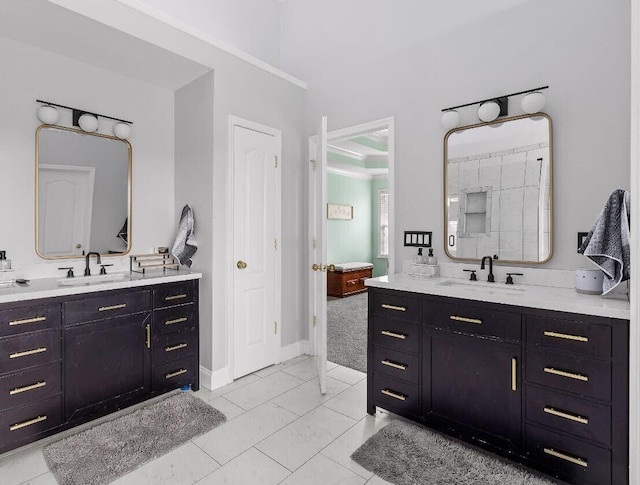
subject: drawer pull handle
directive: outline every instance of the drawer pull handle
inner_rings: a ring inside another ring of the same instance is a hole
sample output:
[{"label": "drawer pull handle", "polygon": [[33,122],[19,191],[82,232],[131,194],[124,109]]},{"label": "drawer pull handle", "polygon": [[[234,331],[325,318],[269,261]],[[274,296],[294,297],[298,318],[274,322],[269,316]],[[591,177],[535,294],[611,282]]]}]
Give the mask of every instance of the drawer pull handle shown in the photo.
[{"label": "drawer pull handle", "polygon": [[189,319],[185,317],[183,317],[175,319],[165,321],[165,325],[171,325],[185,322]]},{"label": "drawer pull handle", "polygon": [[165,375],[165,378],[168,379],[175,377],[179,375],[187,373],[188,371],[189,370],[183,368],[179,370]]},{"label": "drawer pull handle", "polygon": [[175,295],[166,296],[164,301],[169,301],[179,299],[186,298],[187,296],[187,294],[179,294]]},{"label": "drawer pull handle", "polygon": [[406,370],[408,366],[403,364],[396,363],[388,360],[383,360],[380,362],[384,365],[397,369],[404,371]]},{"label": "drawer pull handle", "polygon": [[545,413],[560,417],[566,419],[571,420],[583,424],[587,425],[589,422],[588,418],[585,418],[580,416],[567,413],[556,409],[551,407],[544,407],[543,409]]},{"label": "drawer pull handle", "polygon": [[15,431],[44,421],[47,419],[47,415],[42,415],[30,420],[15,424],[10,426],[10,431]]},{"label": "drawer pull handle", "polygon": [[582,466],[586,468],[588,467],[588,462],[580,458],[568,455],[564,453],[559,452],[551,448],[544,447],[543,452],[550,455],[572,463]]},{"label": "drawer pull handle", "polygon": [[381,333],[383,335],[403,340],[406,339],[407,335],[396,333],[386,330],[382,330]]},{"label": "drawer pull handle", "polygon": [[186,343],[181,343],[174,346],[169,346],[165,347],[165,351],[168,352],[170,352],[181,349],[185,348],[189,345]]},{"label": "drawer pull handle", "polygon": [[118,304],[109,306],[99,307],[98,311],[102,312],[104,311],[108,311],[121,309],[126,308],[127,304],[125,303],[121,303],[123,304]]},{"label": "drawer pull handle", "polygon": [[511,390],[513,391],[517,391],[517,359],[512,357],[511,364],[512,377],[511,382]]},{"label": "drawer pull handle", "polygon": [[450,320],[451,320],[468,323],[477,324],[482,324],[482,320],[478,319],[463,317],[462,316],[450,315]]},{"label": "drawer pull handle", "polygon": [[15,326],[24,324],[33,323],[44,321],[48,318],[44,316],[39,316],[41,317],[37,317],[19,320],[10,321],[8,326]]},{"label": "drawer pull handle", "polygon": [[26,386],[13,389],[8,392],[10,396],[37,389],[46,386],[46,381],[41,381],[34,384]]},{"label": "drawer pull handle", "polygon": [[568,372],[560,370],[550,367],[545,367],[543,372],[569,378],[586,382],[589,380],[588,376]]},{"label": "drawer pull handle", "polygon": [[146,345],[149,350],[151,347],[151,339],[150,324],[147,324],[146,327]]},{"label": "drawer pull handle", "polygon": [[544,336],[563,339],[576,341],[583,342],[588,342],[589,338],[587,337],[568,334],[560,333],[549,331],[544,331]]},{"label": "drawer pull handle", "polygon": [[405,401],[407,396],[385,389],[382,389],[381,392],[383,394],[398,400]]},{"label": "drawer pull handle", "polygon": [[10,360],[11,359],[18,358],[32,355],[42,353],[47,351],[47,347],[41,347],[39,348],[33,349],[31,350],[13,353],[9,355]]},{"label": "drawer pull handle", "polygon": [[350,279],[352,280],[347,280],[346,284],[347,283],[349,285],[357,285],[357,284],[359,280],[357,279]]},{"label": "drawer pull handle", "polygon": [[404,312],[406,311],[406,307],[397,306],[386,304],[381,304],[382,308],[388,309],[391,310]]}]

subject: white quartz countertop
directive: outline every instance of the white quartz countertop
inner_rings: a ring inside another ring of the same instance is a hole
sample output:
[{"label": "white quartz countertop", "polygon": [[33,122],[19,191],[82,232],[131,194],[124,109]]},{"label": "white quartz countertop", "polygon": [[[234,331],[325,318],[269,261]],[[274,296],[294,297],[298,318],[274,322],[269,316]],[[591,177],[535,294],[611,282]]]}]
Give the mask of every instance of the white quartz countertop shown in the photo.
[{"label": "white quartz countertop", "polygon": [[561,288],[519,284],[509,285],[498,283],[475,282],[464,279],[441,277],[426,279],[413,278],[403,274],[397,274],[369,279],[365,281],[366,286],[425,294],[449,297],[534,308],[622,319],[628,320],[630,316],[629,302],[625,294],[604,297],[596,295],[589,295],[577,293],[574,288]]},{"label": "white quartz countertop", "polygon": [[102,277],[87,277],[77,276],[73,279],[61,278],[46,278],[29,280],[26,285],[17,284],[7,287],[0,287],[0,303],[37,299],[103,291],[191,280],[202,278],[202,273],[181,269],[177,271],[148,270],[146,274],[136,273],[116,273]]}]

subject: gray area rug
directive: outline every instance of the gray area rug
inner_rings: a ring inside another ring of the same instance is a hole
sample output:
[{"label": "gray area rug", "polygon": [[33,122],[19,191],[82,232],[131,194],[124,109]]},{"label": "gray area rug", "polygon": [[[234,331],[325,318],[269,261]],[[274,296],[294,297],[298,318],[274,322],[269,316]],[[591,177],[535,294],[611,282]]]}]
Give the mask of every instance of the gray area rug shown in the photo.
[{"label": "gray area rug", "polygon": [[327,303],[327,341],[328,361],[363,372],[367,372],[367,313],[368,297],[367,292],[339,299],[330,299]]},{"label": "gray area rug", "polygon": [[351,455],[352,459],[371,472],[396,485],[551,485],[555,483],[517,467],[448,439],[420,425],[403,421],[393,421],[370,438]]},{"label": "gray area rug", "polygon": [[106,484],[179,446],[194,437],[204,433],[226,421],[224,414],[208,405],[191,393],[180,393],[109,422],[104,423],[45,447],[43,452],[47,464],[60,485],[97,485]]}]

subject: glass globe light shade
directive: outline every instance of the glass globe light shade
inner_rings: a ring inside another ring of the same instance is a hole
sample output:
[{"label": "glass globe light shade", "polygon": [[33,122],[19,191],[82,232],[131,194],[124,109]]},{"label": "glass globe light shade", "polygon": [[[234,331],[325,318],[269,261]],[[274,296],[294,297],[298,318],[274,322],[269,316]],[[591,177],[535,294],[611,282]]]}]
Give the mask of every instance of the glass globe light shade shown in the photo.
[{"label": "glass globe light shade", "polygon": [[79,127],[86,132],[95,132],[98,127],[98,119],[93,115],[86,113],[81,115],[78,121]]},{"label": "glass globe light shade", "polygon": [[500,107],[497,102],[492,101],[481,104],[478,110],[478,116],[481,120],[485,122],[489,122],[494,120],[498,118],[500,111]]},{"label": "glass globe light shade", "polygon": [[49,105],[43,105],[38,108],[37,112],[37,116],[40,121],[45,124],[49,124],[54,125],[59,119],[59,114],[58,110],[54,107]]},{"label": "glass globe light shade", "polygon": [[546,103],[546,98],[544,94],[540,92],[532,92],[523,97],[521,101],[521,105],[522,111],[528,114],[538,113],[543,109]]},{"label": "glass globe light shade", "polygon": [[126,139],[130,136],[131,132],[131,128],[129,124],[125,123],[116,123],[113,127],[113,134],[117,137],[121,139]]},{"label": "glass globe light shade", "polygon": [[441,124],[444,129],[451,130],[459,125],[460,117],[459,112],[455,110],[445,111],[442,115],[441,120]]}]

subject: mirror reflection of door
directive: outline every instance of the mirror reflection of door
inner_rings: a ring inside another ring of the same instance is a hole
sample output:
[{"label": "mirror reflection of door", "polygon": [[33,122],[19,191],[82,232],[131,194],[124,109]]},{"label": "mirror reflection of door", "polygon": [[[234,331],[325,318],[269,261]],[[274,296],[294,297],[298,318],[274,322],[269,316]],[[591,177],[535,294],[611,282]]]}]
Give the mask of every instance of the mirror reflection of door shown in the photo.
[{"label": "mirror reflection of door", "polygon": [[86,167],[40,164],[39,169],[39,228],[38,250],[42,254],[54,256],[82,255],[85,248],[89,248],[92,217],[95,171],[94,167]]}]

